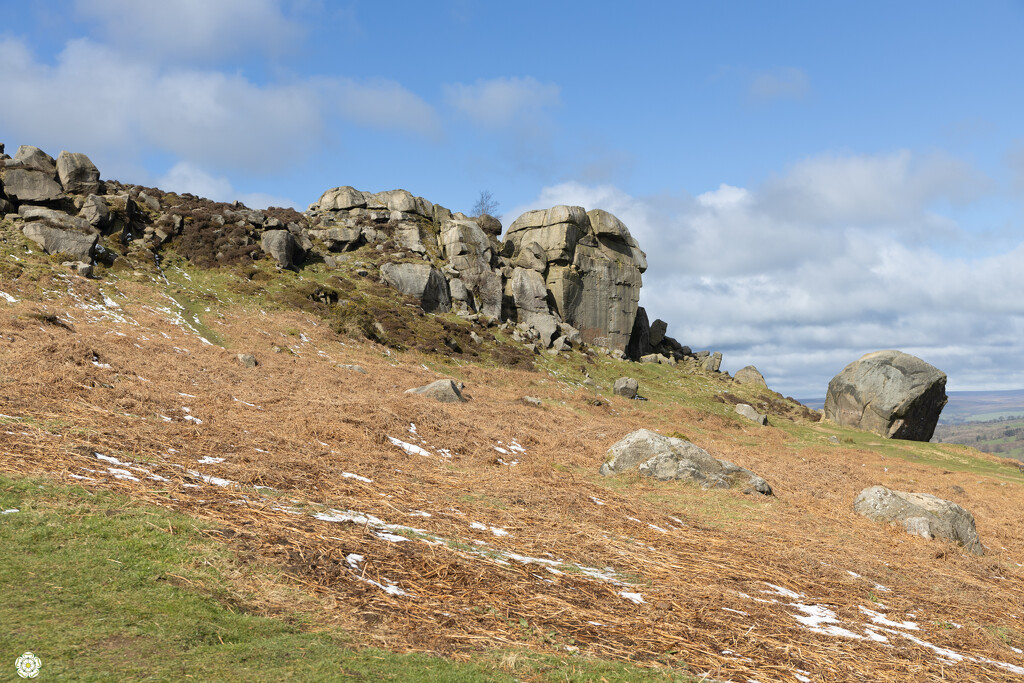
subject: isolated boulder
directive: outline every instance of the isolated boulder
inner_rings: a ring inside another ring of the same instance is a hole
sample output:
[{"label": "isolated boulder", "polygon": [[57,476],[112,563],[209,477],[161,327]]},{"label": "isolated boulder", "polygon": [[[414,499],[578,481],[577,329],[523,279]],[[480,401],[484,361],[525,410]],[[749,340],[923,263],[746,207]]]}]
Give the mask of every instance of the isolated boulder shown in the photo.
[{"label": "isolated boulder", "polygon": [[62,151],[56,162],[56,170],[61,184],[66,192],[77,194],[98,194],[100,189],[100,172],[86,154]]},{"label": "isolated boulder", "polygon": [[940,538],[954,541],[973,553],[979,555],[984,554],[984,549],[979,539],[972,514],[957,504],[929,494],[913,493],[891,490],[882,486],[873,486],[862,491],[854,501],[854,511],[872,520],[900,524],[908,533],[928,539]]},{"label": "isolated boulder", "polygon": [[406,390],[406,394],[416,394],[424,396],[440,402],[448,403],[467,402],[461,392],[459,384],[450,379],[438,380],[427,385]]},{"label": "isolated boulder", "polygon": [[886,350],[868,354],[849,365],[830,381],[824,407],[824,418],[840,425],[867,430],[888,438],[922,441],[931,440],[940,414],[947,401],[945,392],[946,374],[918,358],[896,350]]},{"label": "isolated boulder", "polygon": [[272,256],[282,268],[292,268],[302,255],[302,248],[294,236],[288,230],[268,230],[262,233],[261,246],[263,252]]},{"label": "isolated boulder", "polygon": [[236,359],[240,365],[248,369],[255,368],[258,364],[256,357],[252,354],[241,353],[236,355]]},{"label": "isolated boulder", "polygon": [[624,377],[618,379],[614,382],[613,391],[614,394],[630,399],[636,398],[638,391],[638,383],[637,379]]},{"label": "isolated boulder", "polygon": [[734,381],[739,384],[746,384],[767,387],[765,379],[755,366],[749,365],[736,372],[734,377]]},{"label": "isolated boulder", "polygon": [[758,411],[748,404],[738,404],[735,409],[738,414],[762,426],[767,425],[767,416],[764,414],[758,413]]},{"label": "isolated boulder", "polygon": [[772,489],[765,480],[752,472],[728,462],[714,458],[706,451],[686,440],[661,435],[646,429],[640,429],[629,434],[609,449],[608,458],[600,469],[601,474],[607,476],[636,469],[641,475],[663,480],[675,480],[692,481],[705,489],[714,488],[730,488],[735,485],[743,486],[746,492],[756,492],[766,495],[772,495]]},{"label": "isolated boulder", "polygon": [[381,275],[385,283],[403,293],[418,299],[425,312],[449,312],[451,308],[451,300],[447,281],[439,271],[427,263],[387,263],[381,266]]},{"label": "isolated boulder", "polygon": [[75,261],[91,262],[93,252],[98,241],[98,234],[87,234],[73,230],[68,230],[52,227],[41,222],[34,222],[26,224],[23,230],[26,237],[37,243],[47,254],[63,254]]}]

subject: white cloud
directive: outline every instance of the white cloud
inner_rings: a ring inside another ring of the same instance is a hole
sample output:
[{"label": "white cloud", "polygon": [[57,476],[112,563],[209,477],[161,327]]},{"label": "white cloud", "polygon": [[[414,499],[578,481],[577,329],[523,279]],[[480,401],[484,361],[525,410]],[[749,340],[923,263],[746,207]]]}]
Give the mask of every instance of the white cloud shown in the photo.
[{"label": "white cloud", "polygon": [[156,2],[133,0],[76,0],[75,5],[78,16],[97,23],[105,40],[128,54],[162,59],[170,57],[176,62],[195,62],[255,52],[278,53],[300,40],[303,34],[301,27],[285,16],[279,0],[160,0]]},{"label": "white cloud", "polygon": [[136,170],[139,158],[155,150],[208,168],[269,171],[280,167],[283,157],[292,165],[325,145],[338,116],[344,115],[356,123],[429,135],[439,127],[431,107],[392,81],[360,85],[346,79],[310,79],[258,85],[241,75],[201,69],[165,68],[127,58],[123,53],[86,39],[70,41],[51,66],[36,59],[22,41],[0,38],[0,77],[6,99],[19,105],[0,108],[0,126],[10,137],[46,148],[59,149],[69,147],[90,153],[106,177],[117,177],[124,169]]},{"label": "white cloud", "polygon": [[161,189],[178,193],[189,193],[216,201],[227,202],[240,201],[250,208],[262,209],[272,206],[297,208],[297,203],[290,199],[265,193],[239,193],[228,178],[221,176],[215,176],[188,162],[178,162],[165,173],[156,183]]},{"label": "white cloud", "polygon": [[423,135],[437,140],[441,135],[441,126],[439,118],[433,107],[416,95],[394,81],[384,80],[362,83],[349,79],[341,79],[334,87],[338,108],[345,117],[361,125],[380,129],[406,131]]},{"label": "white cloud", "polygon": [[528,77],[504,77],[487,80],[482,79],[471,85],[457,83],[445,85],[443,89],[446,101],[466,116],[475,124],[484,128],[496,130],[538,125],[547,110],[557,107],[561,104],[560,87],[553,83],[541,83],[534,78]]},{"label": "white cloud", "polygon": [[754,101],[765,102],[781,99],[803,99],[810,91],[810,81],[806,73],[802,69],[791,67],[759,72],[753,75],[748,88],[748,94]]},{"label": "white cloud", "polygon": [[923,358],[949,373],[951,389],[1019,387],[1024,384],[1024,298],[1023,242],[1006,253],[971,260],[943,255],[922,238],[922,226],[936,226],[962,236],[959,226],[932,213],[935,204],[963,202],[979,195],[984,184],[970,167],[954,160],[898,152],[891,155],[811,158],[756,188],[725,186],[697,195],[634,197],[615,187],[567,183],[543,189],[536,200],[505,215],[502,222],[509,225],[522,210],[566,203],[607,210],[622,218],[649,257],[641,300],[652,320],[659,317],[670,323],[669,334],[691,347],[724,351],[726,369],[733,371],[753,362],[765,375],[773,388],[804,397],[822,395],[831,376],[865,352],[896,347]]}]

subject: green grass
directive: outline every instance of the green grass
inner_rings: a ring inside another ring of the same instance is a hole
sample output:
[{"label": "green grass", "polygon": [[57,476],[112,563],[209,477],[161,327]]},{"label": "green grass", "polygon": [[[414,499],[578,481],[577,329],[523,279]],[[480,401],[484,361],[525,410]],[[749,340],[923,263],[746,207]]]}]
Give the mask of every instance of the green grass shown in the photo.
[{"label": "green grass", "polygon": [[13,663],[22,652],[33,651],[42,661],[40,680],[111,681],[163,681],[188,679],[224,681],[331,680],[370,678],[386,681],[512,681],[518,678],[548,681],[693,681],[692,677],[680,670],[655,672],[623,663],[601,661],[576,655],[553,656],[519,651],[480,652],[475,664],[422,655],[403,655],[358,646],[350,635],[338,630],[312,631],[312,623],[302,612],[302,598],[295,594],[297,609],[284,620],[259,616],[246,609],[251,597],[226,577],[241,570],[228,547],[210,538],[198,521],[157,508],[139,506],[124,496],[53,484],[47,480],[15,480],[0,475],[0,510],[19,509],[14,513],[0,515],[0,542],[6,551],[0,570],[0,618],[6,631],[0,651],[0,680],[18,680]]}]

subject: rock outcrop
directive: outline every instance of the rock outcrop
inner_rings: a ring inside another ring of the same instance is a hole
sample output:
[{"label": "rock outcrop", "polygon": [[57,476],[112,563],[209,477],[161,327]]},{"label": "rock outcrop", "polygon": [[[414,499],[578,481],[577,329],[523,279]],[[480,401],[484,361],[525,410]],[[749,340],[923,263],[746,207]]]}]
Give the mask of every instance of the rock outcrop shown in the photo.
[{"label": "rock outcrop", "polygon": [[502,254],[521,270],[529,270],[542,275],[550,306],[550,312],[579,331],[584,342],[622,351],[628,346],[637,314],[642,273],[647,267],[646,258],[624,224],[611,214],[601,210],[587,212],[579,206],[556,206],[551,209],[527,212],[511,224],[502,247]]},{"label": "rock outcrop", "polygon": [[717,459],[691,442],[677,438],[664,436],[646,429],[640,429],[629,434],[610,448],[607,460],[600,469],[601,474],[607,476],[636,469],[641,475],[663,480],[682,480],[696,483],[705,489],[714,488],[730,488],[735,485],[743,486],[745,492],[772,495],[772,489],[765,480],[752,472],[728,462]]},{"label": "rock outcrop", "polygon": [[425,312],[447,312],[451,310],[451,300],[447,282],[438,270],[426,263],[386,263],[381,268],[381,275],[384,282],[404,294],[415,297]]},{"label": "rock outcrop", "polygon": [[948,401],[945,392],[946,374],[916,357],[892,349],[868,354],[849,365],[830,381],[824,407],[824,418],[840,425],[867,430],[888,438],[922,441],[930,441],[942,409]]},{"label": "rock outcrop", "polygon": [[736,372],[733,379],[737,384],[745,384],[764,387],[768,386],[762,374],[753,365],[749,365]]},{"label": "rock outcrop", "polygon": [[957,504],[929,494],[913,493],[891,490],[882,486],[875,486],[863,490],[854,501],[854,511],[874,521],[883,521],[901,525],[908,533],[928,539],[940,538],[958,543],[974,554],[983,555],[984,550],[977,533],[973,515]]}]

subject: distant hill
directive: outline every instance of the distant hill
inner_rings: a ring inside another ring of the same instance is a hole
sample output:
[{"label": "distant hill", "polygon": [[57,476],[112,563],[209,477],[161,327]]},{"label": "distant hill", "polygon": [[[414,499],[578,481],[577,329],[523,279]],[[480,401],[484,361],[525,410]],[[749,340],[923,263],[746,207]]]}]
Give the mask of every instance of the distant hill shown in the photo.
[{"label": "distant hill", "polygon": [[[940,417],[939,425],[947,425],[968,422],[985,422],[1016,417],[1024,417],[1024,389],[1003,391],[953,391],[948,393],[949,400]],[[821,398],[798,399],[800,403],[817,410],[823,410],[825,399]]]}]

